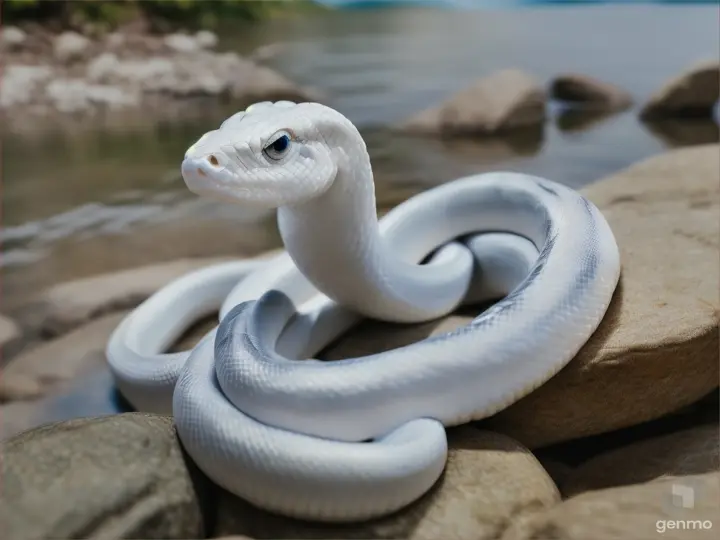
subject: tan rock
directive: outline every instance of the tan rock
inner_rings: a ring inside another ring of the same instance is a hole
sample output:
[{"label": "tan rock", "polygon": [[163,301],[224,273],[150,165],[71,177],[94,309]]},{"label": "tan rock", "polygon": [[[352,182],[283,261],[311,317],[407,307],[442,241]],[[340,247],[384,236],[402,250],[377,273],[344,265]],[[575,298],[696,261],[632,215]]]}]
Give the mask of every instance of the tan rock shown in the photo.
[{"label": "tan rock", "polygon": [[676,540],[689,540],[717,538],[717,528],[720,521],[720,473],[708,473],[586,493],[570,499],[548,510],[525,515],[514,521],[500,538],[504,540],[588,540],[647,539],[658,538]]},{"label": "tan rock", "polygon": [[[505,433],[531,448],[609,431],[654,419],[694,402],[716,388],[720,377],[718,357],[718,233],[720,229],[718,145],[681,149],[649,159],[585,189],[585,194],[603,210],[619,242],[623,267],[621,282],[602,325],[571,363],[543,386],[484,423],[489,429]],[[391,325],[374,322],[363,322],[321,355],[325,358],[334,359],[358,356],[391,349],[451,330],[470,321],[477,311],[465,309],[447,318],[420,325]]]},{"label": "tan rock", "polygon": [[206,538],[201,501],[207,500],[209,485],[203,477],[188,469],[170,418],[138,413],[129,413],[107,417],[79,419],[40,427],[16,436],[1,444],[3,489],[0,501],[0,520],[3,524],[3,536],[15,540],[36,540],[50,538]]},{"label": "tan rock", "polygon": [[501,134],[521,128],[533,127],[542,124],[545,118],[545,92],[539,83],[530,75],[516,69],[509,69],[496,72],[479,80],[471,86],[457,93],[438,106],[423,111],[401,124],[400,129],[407,132],[421,134],[449,135],[472,134],[492,135]]},{"label": "tan rock", "polygon": [[462,540],[470,538],[478,540],[498,538],[508,523],[530,509],[537,510],[551,507],[560,500],[557,488],[534,457],[528,451],[511,439],[491,432],[483,432],[467,426],[449,431],[450,453],[444,476],[432,490],[415,503],[392,516],[357,525],[320,525],[285,518],[260,511],[225,492],[219,497],[215,533],[216,537],[238,534],[261,538],[311,538],[315,539],[362,538],[388,538]]},{"label": "tan rock", "polygon": [[600,455],[589,460],[569,474],[562,486],[563,495],[569,497],[587,491],[633,484],[638,484],[664,477],[694,475],[717,471],[720,467],[720,457],[718,451],[718,442],[720,438],[720,429],[717,424],[712,424],[693,428],[670,434],[641,441]]},{"label": "tan rock", "polygon": [[720,377],[718,355],[718,296],[717,277],[720,273],[718,257],[720,170],[717,144],[673,151],[644,161],[586,188],[583,192],[603,210],[618,240],[623,268],[620,285],[605,319],[588,343],[565,369],[533,393],[498,414],[487,423],[492,428],[513,436],[531,448],[570,439],[609,431],[657,418],[700,399],[716,387]]},{"label": "tan rock", "polygon": [[712,118],[712,109],[720,98],[720,63],[716,61],[698,63],[677,77],[669,81],[653,95],[642,109],[640,115],[644,119],[650,119],[668,117],[697,117]]},{"label": "tan rock", "polygon": [[558,76],[551,82],[550,95],[555,99],[581,105],[585,108],[619,111],[628,108],[632,103],[632,97],[624,90],[616,86],[582,74],[567,73]]},{"label": "tan rock", "polygon": [[108,273],[63,283],[49,289],[39,299],[44,315],[40,324],[44,332],[50,335],[57,335],[68,331],[91,319],[107,312],[131,308],[135,307],[166,284],[192,271],[232,259],[228,258],[201,258],[197,259],[184,259]]},{"label": "tan rock", "polygon": [[270,100],[270,101],[287,100],[298,102],[304,102],[309,101],[318,102],[322,101],[324,96],[316,89],[301,87],[280,73],[268,67],[252,64],[250,68],[243,71],[243,76],[238,75],[231,84],[230,89],[231,95],[236,99],[247,102]]},{"label": "tan rock", "polygon": [[104,351],[110,336],[127,312],[119,312],[102,317],[59,338],[39,345],[15,357],[3,371],[3,375],[0,379],[0,401],[8,401],[37,398],[91,370],[106,364]]}]

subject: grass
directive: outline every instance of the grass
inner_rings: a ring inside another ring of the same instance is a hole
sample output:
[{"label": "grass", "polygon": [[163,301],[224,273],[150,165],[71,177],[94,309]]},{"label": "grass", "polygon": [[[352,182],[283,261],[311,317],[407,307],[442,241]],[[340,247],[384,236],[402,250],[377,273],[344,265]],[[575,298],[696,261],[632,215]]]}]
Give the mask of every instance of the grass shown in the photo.
[{"label": "grass", "polygon": [[56,29],[70,29],[83,30],[91,27],[95,30],[111,31],[123,25],[142,20],[153,31],[168,31],[179,28],[193,29],[217,27],[219,23],[231,20],[251,23],[271,17],[322,8],[311,0],[0,0],[2,7],[2,25],[38,24]]}]

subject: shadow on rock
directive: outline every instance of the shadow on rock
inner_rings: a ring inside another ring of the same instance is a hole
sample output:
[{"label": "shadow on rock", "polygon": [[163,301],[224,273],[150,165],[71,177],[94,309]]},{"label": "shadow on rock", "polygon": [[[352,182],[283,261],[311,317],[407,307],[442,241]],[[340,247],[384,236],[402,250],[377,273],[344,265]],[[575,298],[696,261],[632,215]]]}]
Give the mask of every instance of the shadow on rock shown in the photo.
[{"label": "shadow on rock", "polygon": [[567,108],[559,113],[556,118],[556,125],[559,130],[566,133],[573,133],[587,131],[600,125],[618,114],[618,111],[612,111],[589,108]]},{"label": "shadow on rock", "polygon": [[664,119],[660,120],[648,120],[643,122],[644,126],[665,145],[670,148],[715,143],[720,141],[720,126],[712,119]]}]

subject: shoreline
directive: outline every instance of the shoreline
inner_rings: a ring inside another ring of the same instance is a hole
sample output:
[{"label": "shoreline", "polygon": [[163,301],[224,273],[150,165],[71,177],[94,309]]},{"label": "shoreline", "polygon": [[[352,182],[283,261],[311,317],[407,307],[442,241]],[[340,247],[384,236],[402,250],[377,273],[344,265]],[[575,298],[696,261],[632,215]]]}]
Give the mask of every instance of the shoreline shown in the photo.
[{"label": "shoreline", "polygon": [[[0,83],[0,117],[8,130],[15,131],[34,130],[41,119],[43,128],[49,124],[108,123],[115,128],[135,121],[162,120],[178,116],[196,115],[207,105],[235,104],[244,106],[254,101],[288,99],[293,100],[319,100],[319,92],[297,84],[278,72],[234,52],[218,50],[218,35],[208,30],[162,34],[126,30],[109,33],[99,37],[91,37],[72,31],[54,34],[45,30],[29,33],[17,27],[8,26],[2,29],[0,42],[5,61],[3,77]],[[202,107],[188,106],[201,101]]]}]

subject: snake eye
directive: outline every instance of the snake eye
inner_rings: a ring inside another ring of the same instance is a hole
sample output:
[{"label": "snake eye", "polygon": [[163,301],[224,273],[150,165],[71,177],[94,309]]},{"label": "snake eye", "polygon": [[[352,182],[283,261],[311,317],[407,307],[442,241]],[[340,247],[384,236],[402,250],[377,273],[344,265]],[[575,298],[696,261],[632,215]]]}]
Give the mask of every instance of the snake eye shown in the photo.
[{"label": "snake eye", "polygon": [[263,153],[271,160],[277,161],[283,158],[287,153],[290,148],[292,140],[289,133],[282,131],[277,133],[263,149]]}]

